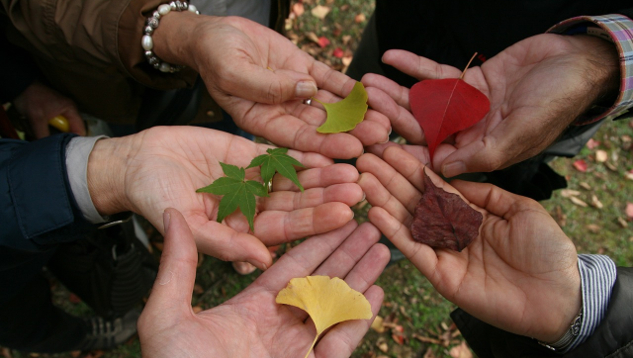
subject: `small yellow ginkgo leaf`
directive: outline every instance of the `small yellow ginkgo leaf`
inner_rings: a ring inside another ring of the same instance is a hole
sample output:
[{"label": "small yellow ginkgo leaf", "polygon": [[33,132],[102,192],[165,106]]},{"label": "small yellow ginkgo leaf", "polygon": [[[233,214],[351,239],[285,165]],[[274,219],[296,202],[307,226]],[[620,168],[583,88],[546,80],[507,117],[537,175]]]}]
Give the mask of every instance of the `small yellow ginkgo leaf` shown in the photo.
[{"label": "small yellow ginkgo leaf", "polygon": [[342,100],[334,103],[324,103],[315,98],[313,99],[322,104],[326,110],[327,115],[326,120],[321,126],[317,128],[317,132],[322,133],[338,133],[350,131],[363,121],[368,108],[367,102],[368,98],[367,92],[361,82],[357,82],[348,96]]},{"label": "small yellow ginkgo leaf", "polygon": [[327,276],[308,276],[303,278],[295,278],[290,281],[287,287],[280,291],[276,298],[276,303],[290,305],[302,309],[308,313],[315,325],[317,332],[315,339],[306,356],[307,357],[314,346],[320,334],[332,326],[343,321],[359,319],[369,319],[373,316],[370,303],[363,294],[350,288],[344,281],[337,277],[331,278]]}]

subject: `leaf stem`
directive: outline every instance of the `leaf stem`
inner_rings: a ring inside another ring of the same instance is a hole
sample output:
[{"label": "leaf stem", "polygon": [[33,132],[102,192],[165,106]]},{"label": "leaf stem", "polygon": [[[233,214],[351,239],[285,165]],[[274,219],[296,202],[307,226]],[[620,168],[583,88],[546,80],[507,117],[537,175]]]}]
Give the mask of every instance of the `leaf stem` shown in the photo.
[{"label": "leaf stem", "polygon": [[317,333],[315,338],[305,357],[303,358],[307,358],[312,351],[319,337],[319,333]]},{"label": "leaf stem", "polygon": [[475,52],[469,61],[462,73],[459,79],[463,79],[464,76],[466,71],[469,67],[471,63],[474,59],[478,53],[476,52]]}]

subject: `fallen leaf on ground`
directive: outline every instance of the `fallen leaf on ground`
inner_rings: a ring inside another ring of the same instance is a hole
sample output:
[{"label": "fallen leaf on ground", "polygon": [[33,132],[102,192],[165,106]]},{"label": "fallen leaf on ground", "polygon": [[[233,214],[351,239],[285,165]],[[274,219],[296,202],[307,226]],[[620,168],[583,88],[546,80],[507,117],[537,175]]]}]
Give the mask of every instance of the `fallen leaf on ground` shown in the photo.
[{"label": "fallen leaf on ground", "polygon": [[315,17],[316,17],[320,19],[324,19],[330,11],[331,9],[328,7],[320,5],[316,5],[311,11],[311,14]]},{"label": "fallen leaf on ground", "polygon": [[465,341],[464,341],[458,346],[456,346],[450,349],[449,353],[452,358],[472,358],[473,356]]},{"label": "fallen leaf on ground", "polygon": [[388,345],[385,338],[384,337],[380,337],[376,342],[376,347],[377,345],[378,349],[384,353],[387,353],[389,349]]},{"label": "fallen leaf on ground", "polygon": [[570,197],[570,199],[574,204],[583,207],[587,207],[588,205],[587,203],[580,199],[574,196]]},{"label": "fallen leaf on ground", "polygon": [[568,198],[573,196],[577,196],[581,194],[579,191],[571,189],[562,189],[560,192],[561,196],[565,198]]},{"label": "fallen leaf on ground", "polygon": [[362,13],[361,13],[355,16],[355,22],[357,23],[361,23],[365,21],[366,21],[366,16]]},{"label": "fallen leaf on ground", "polygon": [[580,160],[576,160],[573,164],[574,168],[579,171],[584,173],[585,172],[587,171],[587,165],[585,161],[581,159]]},{"label": "fallen leaf on ground", "polygon": [[621,217],[619,217],[617,218],[618,222],[622,228],[627,228],[628,226],[628,224],[626,220]]},{"label": "fallen leaf on ground", "polygon": [[629,221],[633,220],[633,203],[627,202],[626,208],[625,211],[627,217]]},{"label": "fallen leaf on ground", "polygon": [[344,54],[344,51],[339,47],[338,47],[333,51],[332,55],[337,58],[342,58]]},{"label": "fallen leaf on ground", "polygon": [[602,163],[607,161],[608,157],[608,153],[604,150],[597,150],[596,153],[595,158],[596,156],[596,161]]},{"label": "fallen leaf on ground", "polygon": [[590,232],[595,233],[599,233],[601,229],[601,227],[595,224],[588,224],[586,227]]},{"label": "fallen leaf on ground", "polygon": [[579,185],[580,186],[585,189],[587,190],[591,190],[592,188],[588,183],[584,182],[580,182]]},{"label": "fallen leaf on ground", "polygon": [[296,3],[292,5],[292,10],[297,16],[301,16],[304,12],[304,7],[302,3]]},{"label": "fallen leaf on ground", "polygon": [[462,78],[466,69],[459,78],[452,78],[424,80],[413,85],[409,92],[409,97],[411,112],[422,128],[424,132],[431,159],[437,146],[449,136],[470,127],[478,122],[489,112],[490,102],[486,95],[471,85],[465,82]]},{"label": "fallen leaf on ground", "polygon": [[603,204],[601,202],[597,197],[596,195],[592,195],[591,205],[598,209],[602,209],[603,208]]},{"label": "fallen leaf on ground", "polygon": [[469,206],[459,195],[447,192],[437,187],[423,169],[423,177],[424,191],[415,209],[413,221],[410,228],[412,236],[415,241],[428,245],[434,248],[449,248],[456,251],[461,251],[471,243],[479,234],[479,229],[483,220],[483,214]]},{"label": "fallen leaf on ground", "polygon": [[308,313],[316,328],[316,336],[307,353],[306,357],[310,354],[320,335],[331,326],[348,320],[371,319],[373,315],[370,304],[363,294],[350,288],[343,280],[337,277],[331,278],[327,276],[309,276],[302,278],[295,278],[290,281],[287,287],[281,290],[276,297],[277,304],[285,304],[299,308]]},{"label": "fallen leaf on ground", "polygon": [[330,40],[324,36],[320,36],[317,41],[318,45],[322,48],[324,48],[330,44]]},{"label": "fallen leaf on ground", "polygon": [[385,322],[381,316],[376,316],[376,317],[372,323],[371,326],[371,328],[375,331],[379,333],[383,333],[386,329],[386,328],[383,323]]},{"label": "fallen leaf on ground", "polygon": [[592,149],[593,149],[600,145],[600,142],[597,141],[591,138],[590,138],[588,142],[586,144],[587,148]]},{"label": "fallen leaf on ground", "polygon": [[321,126],[317,128],[317,132],[322,133],[338,133],[350,131],[356,127],[363,120],[368,108],[367,101],[368,95],[362,83],[357,81],[353,89],[348,96],[339,102],[331,103],[324,103],[316,99],[314,99],[325,107],[327,114],[326,121]]}]

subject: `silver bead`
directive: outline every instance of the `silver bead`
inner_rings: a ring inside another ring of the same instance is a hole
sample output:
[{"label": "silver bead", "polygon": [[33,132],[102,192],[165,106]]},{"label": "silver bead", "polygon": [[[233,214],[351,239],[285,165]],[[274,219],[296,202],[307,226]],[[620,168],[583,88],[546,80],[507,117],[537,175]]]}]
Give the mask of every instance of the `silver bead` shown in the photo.
[{"label": "silver bead", "polygon": [[147,19],[147,26],[149,26],[155,29],[159,26],[159,20],[153,17],[151,17]]},{"label": "silver bead", "polygon": [[156,62],[153,64],[152,64],[155,69],[159,69],[161,64],[161,63],[162,62],[158,61]]},{"label": "silver bead", "polygon": [[172,70],[172,68],[170,64],[164,62],[160,64],[159,70],[162,72],[171,72]]},{"label": "silver bead", "polygon": [[153,56],[149,58],[148,61],[149,64],[155,67],[160,66],[161,61],[158,58],[154,56]]},{"label": "silver bead", "polygon": [[144,35],[142,38],[142,48],[145,50],[152,50],[153,48],[153,41],[151,36],[149,35]]},{"label": "silver bead", "polygon": [[146,26],[144,29],[144,33],[148,35],[149,35],[153,34],[154,30],[155,29],[150,26]]},{"label": "silver bead", "polygon": [[171,9],[170,5],[166,4],[163,4],[159,6],[157,10],[160,14],[164,16],[164,15],[168,14],[171,10]]},{"label": "silver bead", "polygon": [[149,50],[150,51],[145,51],[144,56],[145,54],[145,57],[149,59],[150,58],[153,56],[154,56],[153,51]]},{"label": "silver bead", "polygon": [[191,3],[188,7],[188,11],[195,13],[197,13],[197,9],[195,5],[191,5]]},{"label": "silver bead", "polygon": [[169,3],[170,9],[173,11],[178,11],[178,8],[175,2],[173,1]]},{"label": "silver bead", "polygon": [[155,11],[152,13],[152,17],[157,18],[155,19],[159,19],[161,18],[161,14],[157,11]]}]

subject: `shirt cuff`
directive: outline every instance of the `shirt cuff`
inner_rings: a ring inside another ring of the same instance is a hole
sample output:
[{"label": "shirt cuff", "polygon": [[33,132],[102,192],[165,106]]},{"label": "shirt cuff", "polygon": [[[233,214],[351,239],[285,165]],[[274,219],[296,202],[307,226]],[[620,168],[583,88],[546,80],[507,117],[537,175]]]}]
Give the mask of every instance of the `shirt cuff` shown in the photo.
[{"label": "shirt cuff", "polygon": [[564,353],[572,350],[589,338],[601,322],[605,315],[610,301],[612,291],[617,275],[615,263],[607,256],[602,255],[584,254],[578,255],[578,265],[580,273],[583,308],[582,307],[583,319],[578,336],[571,343],[563,352]]},{"label": "shirt cuff", "polygon": [[562,34],[585,33],[598,36],[604,39],[610,39],[614,44],[619,54],[620,64],[621,81],[619,94],[615,103],[610,107],[606,107],[594,108],[594,110],[578,119],[574,124],[579,125],[589,124],[604,119],[614,119],[627,113],[633,104],[633,21],[627,17],[617,14],[612,14],[601,16],[580,16],[563,21],[550,28],[547,32],[558,33]]},{"label": "shirt cuff", "polygon": [[88,188],[87,177],[87,169],[89,156],[96,142],[101,139],[109,137],[103,136],[85,137],[76,137],[71,139],[66,149],[66,164],[69,183],[77,205],[85,219],[91,223],[95,224],[107,222],[108,218],[100,215],[96,209],[91,198]]}]

